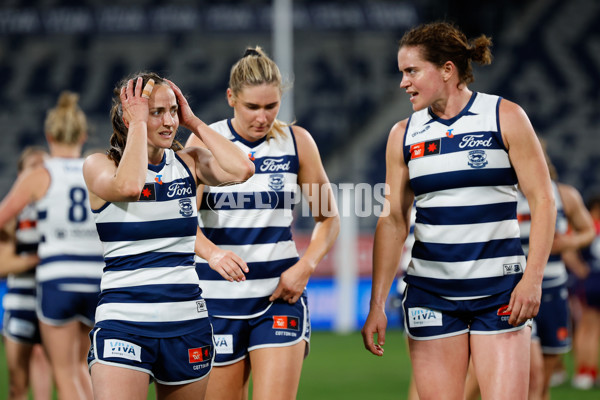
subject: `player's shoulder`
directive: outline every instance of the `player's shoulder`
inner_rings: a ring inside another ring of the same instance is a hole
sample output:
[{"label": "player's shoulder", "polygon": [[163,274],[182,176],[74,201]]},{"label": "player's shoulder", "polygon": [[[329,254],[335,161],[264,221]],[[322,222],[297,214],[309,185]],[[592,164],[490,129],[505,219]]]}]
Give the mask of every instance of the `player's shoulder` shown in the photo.
[{"label": "player's shoulder", "polygon": [[292,132],[299,153],[301,154],[307,151],[311,151],[315,150],[318,151],[316,142],[308,130],[300,126],[296,125],[291,125],[289,128]]},{"label": "player's shoulder", "polygon": [[389,138],[388,139],[388,143],[402,144],[404,140],[404,135],[405,135],[409,120],[408,118],[402,120],[395,123],[390,130]]}]

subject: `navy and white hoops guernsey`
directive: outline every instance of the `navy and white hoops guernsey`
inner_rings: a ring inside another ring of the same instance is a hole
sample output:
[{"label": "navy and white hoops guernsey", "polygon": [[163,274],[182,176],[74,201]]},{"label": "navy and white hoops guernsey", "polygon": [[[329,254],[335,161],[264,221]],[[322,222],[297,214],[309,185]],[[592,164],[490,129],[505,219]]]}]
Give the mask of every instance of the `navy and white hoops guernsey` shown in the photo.
[{"label": "navy and white hoops guernsey", "polygon": [[[541,302],[538,313],[534,319],[536,328],[532,336],[539,339],[544,354],[562,354],[570,351],[572,343],[572,330],[570,313],[568,301],[568,290],[566,286],[568,275],[565,265],[560,255],[550,254],[543,274]],[[528,254],[531,222],[531,212],[527,200],[523,194],[519,192],[517,211],[523,248],[526,255]],[[555,232],[559,234],[566,234],[568,229],[568,221],[556,181],[551,182],[557,213]]]},{"label": "navy and white hoops guernsey", "polygon": [[[18,341],[23,341],[29,343],[40,343],[38,320],[36,314],[36,291],[35,268],[18,274],[9,274],[7,278],[7,292],[3,298],[3,306],[5,310],[4,335]],[[39,240],[39,233],[37,229],[37,213],[35,205],[31,204],[26,206],[17,218],[16,241],[16,253],[20,255],[27,254],[36,254]]]},{"label": "navy and white hoops guernsey", "polygon": [[197,256],[197,270],[204,295],[212,316],[235,318],[250,318],[264,313],[270,305],[269,298],[277,286],[281,274],[298,261],[298,254],[291,231],[293,205],[300,200],[297,179],[299,164],[295,140],[291,128],[284,133],[268,140],[266,138],[253,142],[244,139],[235,132],[230,120],[222,120],[210,126],[246,152],[255,164],[255,174],[244,183],[237,185],[214,187],[205,186],[201,205],[199,222],[205,236],[221,249],[233,251],[247,263],[250,272],[246,274],[246,281],[230,283],[209,267],[207,261]]},{"label": "navy and white hoops guernsey", "polygon": [[197,228],[196,183],[186,164],[171,150],[167,149],[160,165],[148,165],[145,185],[139,200],[135,202],[107,203],[94,212],[98,232],[104,247],[104,257],[106,265],[102,279],[100,300],[96,312],[96,327],[110,329],[150,337],[159,338],[179,336],[198,330],[197,320],[209,317],[202,296],[194,264],[194,247]]},{"label": "navy and white hoops guernsey", "polygon": [[410,184],[415,194],[417,212],[414,233],[415,239],[405,282],[448,299],[472,299],[496,294],[512,289],[521,278],[525,265],[516,215],[517,195],[517,179],[501,137],[498,112],[500,97],[474,92],[469,102],[457,116],[447,120],[439,118],[426,109],[414,113],[408,122],[404,140],[404,158],[409,168]]},{"label": "navy and white hoops guernsey", "polygon": [[[51,179],[50,185],[44,197],[37,202],[38,218],[37,224],[40,234],[40,243],[38,249],[38,254],[41,260],[36,270],[36,276],[38,287],[38,314],[43,321],[54,318],[44,315],[46,307],[51,307],[56,300],[45,298],[41,290],[52,287],[64,292],[88,294],[99,292],[99,285],[103,266],[102,249],[91,214],[88,195],[82,172],[83,159],[61,158],[53,158],[44,162]],[[65,321],[54,320],[46,322],[60,323]],[[94,321],[85,321],[90,324]]]},{"label": "navy and white hoops guernsey", "polygon": [[586,301],[588,305],[597,309],[600,309],[600,221],[595,220],[596,237],[588,247],[582,249],[581,252],[583,258],[590,267],[590,272],[587,278],[581,283]]},{"label": "navy and white hoops guernsey", "polygon": [[[550,254],[548,261],[544,270],[542,288],[554,287],[565,284],[568,278],[566,267],[562,259],[560,254]],[[526,255],[528,254],[531,223],[531,212],[527,200],[521,192],[519,192],[517,212],[521,234],[521,242]],[[559,234],[566,234],[568,230],[568,221],[566,216],[557,184],[553,181],[551,181],[557,213],[555,228],[555,232]]]}]

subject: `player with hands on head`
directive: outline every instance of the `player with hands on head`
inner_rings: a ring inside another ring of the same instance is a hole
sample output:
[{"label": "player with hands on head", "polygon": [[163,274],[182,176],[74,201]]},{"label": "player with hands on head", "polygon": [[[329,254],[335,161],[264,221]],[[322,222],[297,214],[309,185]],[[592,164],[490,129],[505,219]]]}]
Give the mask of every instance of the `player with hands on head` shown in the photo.
[{"label": "player with hands on head", "polygon": [[[211,129],[192,112],[182,92],[174,83],[155,74],[143,72],[118,82],[113,94],[111,147],[106,154],[94,153],[85,160],[84,172],[97,229],[104,246],[105,265],[95,327],[90,334],[92,344],[88,358],[95,399],[146,399],[150,380],[155,380],[158,399],[203,399],[214,356],[212,329],[194,265],[194,246],[197,227],[196,189],[199,184],[216,185],[243,182],[253,174],[254,166],[241,151]],[[202,140],[206,148],[183,148],[175,136],[180,125],[190,130]]]},{"label": "player with hands on head", "polygon": [[[369,314],[362,330],[365,348],[377,356],[383,355],[387,322],[384,308],[400,259],[403,244],[409,232],[411,207],[416,200],[415,241],[405,280],[407,285],[403,299],[405,322],[417,391],[421,399],[435,399],[443,392],[448,399],[463,399],[467,369],[471,355],[483,399],[522,399],[527,398],[530,336],[529,321],[539,310],[543,270],[551,247],[556,212],[548,172],[538,139],[524,111],[516,104],[500,97],[471,91],[467,86],[473,79],[471,63],[488,64],[491,60],[491,40],[483,35],[471,41],[454,25],[442,21],[414,27],[401,38],[398,53],[398,66],[402,76],[400,86],[410,97],[414,114],[392,126],[386,149],[386,182],[391,189],[387,197],[389,209],[379,218],[375,233],[373,256],[373,279]],[[517,183],[527,196],[532,213],[530,252],[526,262],[520,242],[516,215]]]}]

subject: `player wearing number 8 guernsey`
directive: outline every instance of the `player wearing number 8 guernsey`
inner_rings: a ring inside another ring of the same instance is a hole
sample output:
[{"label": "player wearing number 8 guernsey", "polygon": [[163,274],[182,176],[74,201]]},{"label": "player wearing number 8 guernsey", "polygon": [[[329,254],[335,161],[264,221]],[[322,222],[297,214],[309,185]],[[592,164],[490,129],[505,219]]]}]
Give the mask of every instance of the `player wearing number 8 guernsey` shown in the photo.
[{"label": "player wearing number 8 guernsey", "polygon": [[40,236],[38,251],[40,262],[36,270],[37,290],[36,310],[40,323],[42,342],[51,364],[54,381],[60,398],[92,398],[91,382],[85,361],[89,343],[87,335],[93,323],[103,265],[102,249],[91,214],[88,195],[83,177],[81,151],[87,137],[87,124],[85,115],[78,105],[78,95],[71,92],[62,92],[55,107],[49,110],[45,121],[44,128],[51,158],[41,166],[29,170],[21,174],[0,206],[0,228],[30,204],[37,210],[37,226]]},{"label": "player wearing number 8 guernsey", "polygon": [[58,325],[74,319],[80,319],[91,327],[94,322],[94,316],[100,290],[100,281],[104,265],[101,245],[92,216],[82,171],[83,158],[53,158],[45,162],[45,167],[50,175],[50,186],[44,198],[37,202],[38,216],[38,226],[41,236],[38,252],[41,260],[36,270],[36,277],[38,284],[38,313],[41,320],[52,325]]}]

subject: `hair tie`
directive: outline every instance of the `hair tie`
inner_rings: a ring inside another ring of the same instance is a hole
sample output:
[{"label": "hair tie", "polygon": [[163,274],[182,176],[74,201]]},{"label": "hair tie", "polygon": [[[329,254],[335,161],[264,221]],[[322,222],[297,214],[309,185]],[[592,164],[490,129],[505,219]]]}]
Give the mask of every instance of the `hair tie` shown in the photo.
[{"label": "hair tie", "polygon": [[475,45],[471,44],[468,49],[468,57],[471,59],[473,59],[477,53],[477,48]]},{"label": "hair tie", "polygon": [[256,49],[248,48],[243,55],[242,58],[244,58],[248,56],[261,56],[261,55],[258,51],[254,50]]}]

